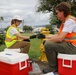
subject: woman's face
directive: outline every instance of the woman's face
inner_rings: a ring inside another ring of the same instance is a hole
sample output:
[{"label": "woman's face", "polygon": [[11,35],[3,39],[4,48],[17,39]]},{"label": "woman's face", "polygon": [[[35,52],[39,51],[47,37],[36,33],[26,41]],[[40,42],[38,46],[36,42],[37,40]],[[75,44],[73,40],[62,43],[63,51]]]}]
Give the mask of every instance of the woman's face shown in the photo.
[{"label": "woman's face", "polygon": [[16,21],[15,25],[16,24],[18,27],[20,25],[21,21]]},{"label": "woman's face", "polygon": [[57,10],[56,11],[56,15],[59,20],[63,21],[64,17],[64,12],[62,10],[61,12]]}]

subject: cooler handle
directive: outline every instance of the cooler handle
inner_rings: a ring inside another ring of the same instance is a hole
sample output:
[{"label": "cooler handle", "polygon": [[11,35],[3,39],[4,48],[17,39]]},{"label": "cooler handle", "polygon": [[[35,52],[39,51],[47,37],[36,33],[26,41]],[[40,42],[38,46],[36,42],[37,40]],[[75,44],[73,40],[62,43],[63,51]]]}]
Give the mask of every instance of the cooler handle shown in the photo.
[{"label": "cooler handle", "polygon": [[70,60],[70,65],[68,65],[64,64],[65,59],[63,59],[62,64],[63,68],[64,67],[72,68],[72,60]]},{"label": "cooler handle", "polygon": [[25,64],[24,66],[21,66],[21,62],[19,62],[19,70],[22,70],[27,67],[27,62],[25,61],[24,60]]}]

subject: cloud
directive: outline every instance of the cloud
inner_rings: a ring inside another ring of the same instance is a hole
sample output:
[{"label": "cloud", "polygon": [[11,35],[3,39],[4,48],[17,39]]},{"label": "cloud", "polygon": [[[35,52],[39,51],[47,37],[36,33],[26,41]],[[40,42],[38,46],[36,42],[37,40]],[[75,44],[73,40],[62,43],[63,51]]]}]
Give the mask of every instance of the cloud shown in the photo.
[{"label": "cloud", "polygon": [[50,13],[45,14],[41,13],[37,13],[36,10],[38,8],[36,8],[38,4],[38,0],[1,0],[0,3],[0,16],[3,16],[4,17],[4,21],[2,24],[0,21],[1,24],[5,25],[6,28],[9,24],[10,26],[10,22],[13,16],[16,15],[20,15],[24,20],[24,24],[27,25],[35,25],[33,26],[38,25],[50,24],[49,23],[49,21]]}]

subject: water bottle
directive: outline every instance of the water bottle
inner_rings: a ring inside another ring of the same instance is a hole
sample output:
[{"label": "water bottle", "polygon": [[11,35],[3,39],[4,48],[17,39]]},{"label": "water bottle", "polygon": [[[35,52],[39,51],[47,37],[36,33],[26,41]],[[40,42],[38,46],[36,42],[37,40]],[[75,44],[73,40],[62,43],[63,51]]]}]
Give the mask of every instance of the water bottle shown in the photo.
[{"label": "water bottle", "polygon": [[33,62],[32,65],[34,74],[35,73],[41,73],[41,71],[37,63]]}]

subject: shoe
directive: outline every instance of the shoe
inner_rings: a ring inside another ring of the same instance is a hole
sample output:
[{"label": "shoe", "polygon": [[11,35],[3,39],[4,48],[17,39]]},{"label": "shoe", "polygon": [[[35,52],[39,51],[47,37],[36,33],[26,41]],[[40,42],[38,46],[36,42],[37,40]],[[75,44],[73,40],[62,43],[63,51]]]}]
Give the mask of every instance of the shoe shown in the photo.
[{"label": "shoe", "polygon": [[51,72],[57,72],[57,69],[52,69],[46,68],[45,70],[44,68],[42,72],[45,74]]},{"label": "shoe", "polygon": [[45,74],[50,72],[50,70],[48,69],[43,69],[43,71],[41,71]]},{"label": "shoe", "polygon": [[46,74],[42,74],[45,75],[55,75],[54,72],[50,72]]}]

